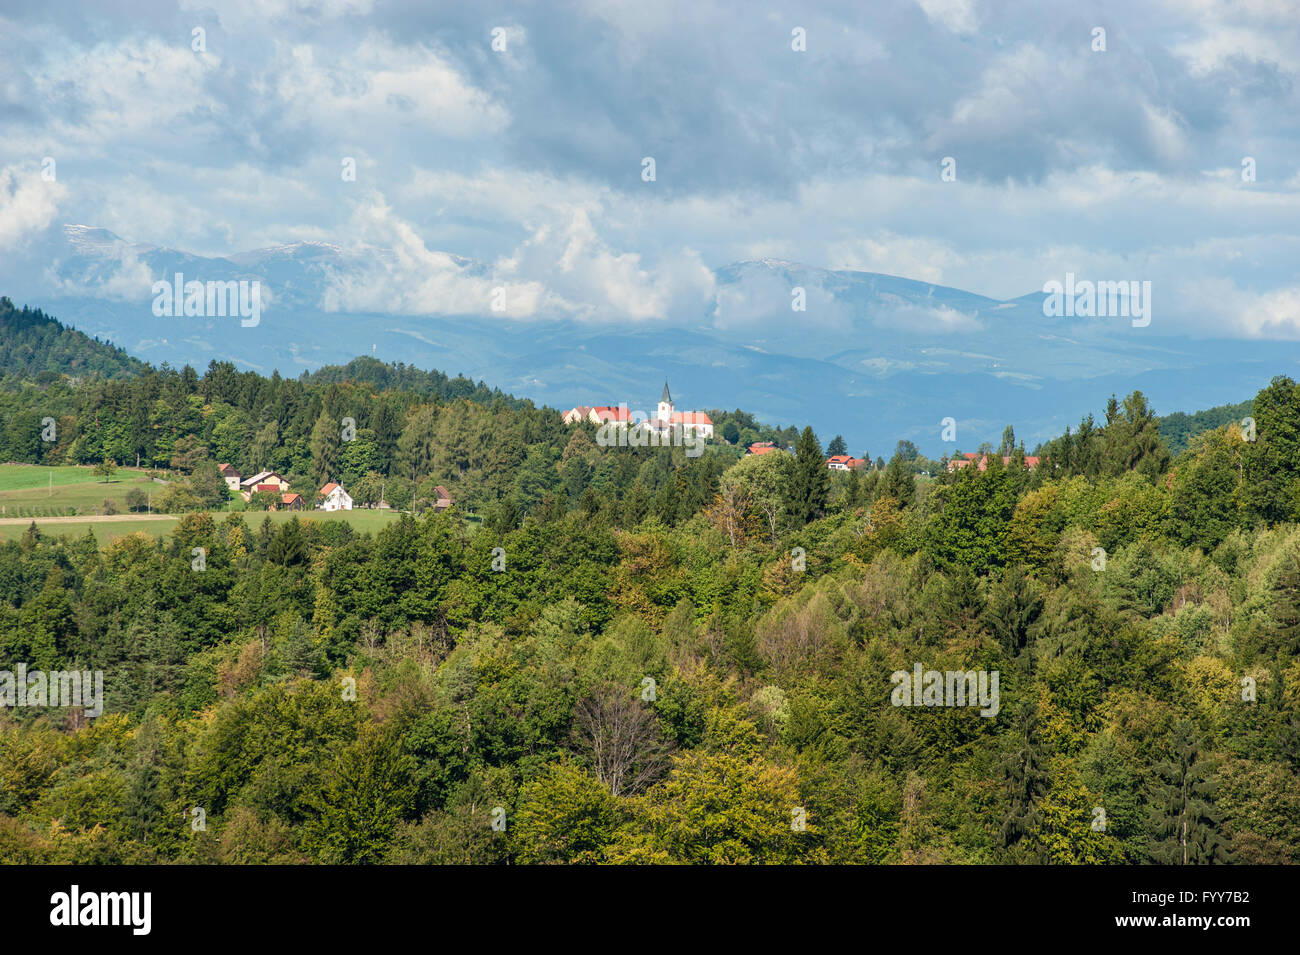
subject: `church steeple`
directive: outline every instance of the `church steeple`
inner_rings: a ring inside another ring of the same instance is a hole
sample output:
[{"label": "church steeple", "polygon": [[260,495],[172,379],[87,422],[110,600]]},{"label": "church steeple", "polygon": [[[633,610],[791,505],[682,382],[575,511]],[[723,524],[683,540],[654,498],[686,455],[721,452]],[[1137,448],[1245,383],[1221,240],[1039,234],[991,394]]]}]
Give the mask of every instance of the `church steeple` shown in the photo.
[{"label": "church steeple", "polygon": [[657,413],[657,420],[664,424],[671,422],[673,414],[673,405],[667,382],[665,382],[662,396],[658,404]]}]

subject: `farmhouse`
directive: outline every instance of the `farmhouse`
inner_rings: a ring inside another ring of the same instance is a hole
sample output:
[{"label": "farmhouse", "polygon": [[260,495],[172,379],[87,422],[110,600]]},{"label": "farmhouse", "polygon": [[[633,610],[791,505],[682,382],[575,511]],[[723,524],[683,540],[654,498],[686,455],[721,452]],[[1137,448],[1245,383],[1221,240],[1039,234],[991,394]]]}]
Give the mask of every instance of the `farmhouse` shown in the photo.
[{"label": "farmhouse", "polygon": [[442,485],[437,485],[434,489],[435,498],[434,505],[435,512],[440,512],[449,509],[453,503],[450,497],[448,490]]},{"label": "farmhouse", "polygon": [[272,471],[263,471],[240,482],[240,494],[246,502],[250,500],[254,492],[266,491],[281,494],[289,491],[289,482],[277,473]]},{"label": "farmhouse", "polygon": [[846,471],[863,468],[865,465],[865,459],[856,459],[849,455],[834,455],[826,459],[826,467],[831,470]]},{"label": "farmhouse", "polygon": [[769,453],[779,451],[774,442],[769,441],[767,442],[757,442],[750,445],[747,450],[747,455],[760,455]]},{"label": "farmhouse", "polygon": [[237,492],[240,490],[241,480],[241,476],[237,469],[227,463],[223,463],[218,466],[222,476],[230,490]]},{"label": "farmhouse", "polygon": [[305,503],[301,495],[297,493],[285,493],[281,495],[281,502],[280,509],[299,511],[305,509]]},{"label": "farmhouse", "polygon": [[320,489],[319,494],[322,499],[319,508],[326,511],[353,510],[353,500],[340,484],[333,482],[329,482]]}]

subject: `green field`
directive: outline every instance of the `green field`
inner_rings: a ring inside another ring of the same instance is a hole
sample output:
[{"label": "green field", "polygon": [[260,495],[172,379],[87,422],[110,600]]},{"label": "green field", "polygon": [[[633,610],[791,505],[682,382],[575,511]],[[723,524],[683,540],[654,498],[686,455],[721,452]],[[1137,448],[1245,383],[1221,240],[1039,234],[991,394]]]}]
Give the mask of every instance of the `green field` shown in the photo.
[{"label": "green field", "polygon": [[[0,468],[0,541],[19,539],[33,519],[44,533],[57,536],[82,536],[90,528],[101,544],[116,537],[138,532],[161,536],[170,532],[177,519],[171,516],[128,515],[124,497],[129,489],[137,488],[156,495],[163,485],[149,479],[142,470],[119,469],[107,482],[93,476],[91,468],[70,466],[48,467],[4,463]],[[355,510],[346,512],[242,512],[246,522],[253,529],[268,515],[277,526],[297,515],[304,520],[346,520],[359,531],[376,531],[394,520],[399,512],[392,510]],[[116,519],[100,518],[106,498],[116,504],[119,514]]]},{"label": "green field", "polygon": [[44,467],[34,465],[4,464],[0,466],[0,518],[52,516],[92,515],[102,513],[105,499],[113,501],[119,513],[126,513],[125,497],[130,488],[138,488],[154,495],[162,488],[161,484],[151,481],[142,470],[118,469],[107,482],[94,476],[91,468],[70,466]]}]

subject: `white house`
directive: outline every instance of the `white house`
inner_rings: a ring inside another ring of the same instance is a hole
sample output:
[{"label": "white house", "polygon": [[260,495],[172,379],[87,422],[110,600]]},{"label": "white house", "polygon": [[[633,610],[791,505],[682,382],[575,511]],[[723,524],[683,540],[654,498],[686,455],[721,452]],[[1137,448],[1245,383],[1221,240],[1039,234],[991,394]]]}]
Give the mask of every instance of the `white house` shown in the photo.
[{"label": "white house", "polygon": [[320,494],[323,499],[318,508],[326,511],[353,510],[353,500],[339,483],[330,482],[320,489]]}]

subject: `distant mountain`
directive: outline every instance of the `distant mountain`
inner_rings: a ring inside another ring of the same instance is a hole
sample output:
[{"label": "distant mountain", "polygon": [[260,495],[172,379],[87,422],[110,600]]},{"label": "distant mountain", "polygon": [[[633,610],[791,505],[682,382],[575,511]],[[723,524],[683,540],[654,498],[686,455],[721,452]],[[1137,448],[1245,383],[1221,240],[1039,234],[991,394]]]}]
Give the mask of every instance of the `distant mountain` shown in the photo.
[{"label": "distant mountain", "polygon": [[8,297],[0,297],[0,378],[43,383],[64,375],[76,378],[87,377],[121,378],[136,374],[145,368],[144,364],[121,349],[63,325],[38,309],[16,309]]},{"label": "distant mountain", "polygon": [[[717,270],[715,299],[703,313],[643,324],[507,319],[495,314],[423,316],[331,310],[339,288],[367,274],[394,253],[319,242],[296,243],[220,258],[131,243],[103,230],[70,225],[50,257],[50,295],[39,303],[87,332],[111,339],[145,360],[204,367],[215,358],[260,371],[293,375],[347,362],[359,354],[460,375],[554,407],[625,402],[634,409],[651,410],[665,379],[683,408],[744,408],[772,425],[813,424],[824,438],[841,432],[853,453],[887,454],[899,437],[911,440],[930,457],[998,440],[1006,423],[1030,446],[1059,434],[1090,408],[1099,415],[1107,397],[1141,389],[1158,412],[1231,402],[1261,389],[1276,373],[1299,374],[1295,345],[1258,341],[1194,339],[1177,334],[1177,317],[1156,315],[1149,328],[1133,328],[1127,319],[1047,318],[1039,293],[1003,302],[953,288],[883,274],[830,270],[773,259],[736,263]],[[247,329],[231,318],[157,318],[151,312],[149,286],[178,272],[201,281],[260,280],[266,297],[259,326]],[[466,275],[487,274],[482,263],[446,255]],[[957,421],[957,442],[940,441],[943,418]],[[807,310],[792,310],[801,294]]]}]

